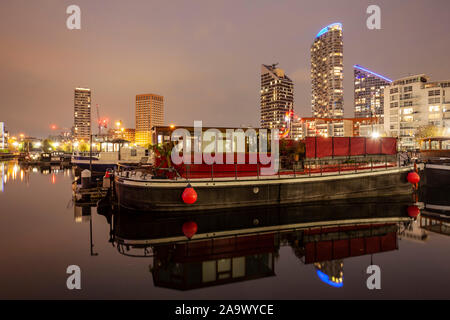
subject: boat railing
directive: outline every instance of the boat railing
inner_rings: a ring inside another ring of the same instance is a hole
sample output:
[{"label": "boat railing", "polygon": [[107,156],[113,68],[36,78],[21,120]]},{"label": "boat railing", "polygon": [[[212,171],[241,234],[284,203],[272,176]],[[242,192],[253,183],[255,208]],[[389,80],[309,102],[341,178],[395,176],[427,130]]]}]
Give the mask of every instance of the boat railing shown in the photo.
[{"label": "boat railing", "polygon": [[99,157],[100,153],[101,152],[74,152],[72,155],[72,156],[77,157],[91,157],[89,156],[95,157]]},{"label": "boat railing", "polygon": [[133,165],[119,164],[117,166],[116,173],[117,173],[128,178],[132,178],[138,176],[138,172],[140,178],[145,179],[148,177],[153,177],[153,179],[165,179],[169,176],[177,180],[183,178],[176,168],[172,167],[166,168],[159,168],[152,165],[143,164]]},{"label": "boat railing", "polygon": [[160,168],[150,165],[144,165],[132,166],[119,164],[117,170],[119,176],[132,179],[159,179],[182,180],[201,179],[214,181],[220,179],[232,179],[236,180],[249,179],[292,178],[332,175],[339,175],[363,173],[396,169],[412,165],[411,162],[405,161],[398,155],[395,157],[390,156],[380,157],[368,157],[357,159],[341,159],[337,160],[309,159],[305,159],[291,164],[289,168],[283,167],[275,173],[271,175],[263,175],[262,170],[263,166],[258,163],[252,166],[236,164],[204,164],[200,165],[192,164],[185,164],[181,166],[166,168]]}]

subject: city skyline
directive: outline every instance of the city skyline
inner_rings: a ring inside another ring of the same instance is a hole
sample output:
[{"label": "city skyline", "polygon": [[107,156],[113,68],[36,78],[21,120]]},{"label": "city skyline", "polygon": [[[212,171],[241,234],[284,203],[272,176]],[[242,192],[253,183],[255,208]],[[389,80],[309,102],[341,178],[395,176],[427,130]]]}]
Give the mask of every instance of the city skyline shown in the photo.
[{"label": "city skyline", "polygon": [[[344,84],[344,117],[353,116],[353,89],[351,72],[354,63],[366,66],[395,80],[411,74],[425,73],[437,81],[449,80],[450,70],[444,53],[450,49],[449,43],[441,40],[450,26],[445,16],[449,2],[436,0],[431,3],[423,1],[410,1],[402,3],[379,2],[382,12],[382,30],[370,30],[365,26],[367,2],[355,4],[347,0],[334,5],[320,1],[313,4],[297,3],[290,1],[262,6],[245,3],[201,3],[194,5],[198,10],[186,10],[192,6],[183,3],[154,5],[137,1],[133,7],[112,0],[107,11],[100,2],[78,1],[82,14],[82,30],[70,31],[65,28],[65,9],[68,4],[50,0],[46,4],[25,3],[30,10],[22,11],[22,1],[1,4],[1,33],[6,50],[2,51],[0,68],[2,76],[2,119],[10,132],[23,132],[32,136],[47,136],[50,132],[50,124],[55,123],[62,127],[70,127],[73,121],[73,87],[86,86],[95,92],[92,105],[99,104],[110,119],[122,119],[126,127],[132,127],[134,120],[134,96],[140,92],[155,92],[165,97],[166,120],[178,124],[189,124],[196,118],[211,126],[219,124],[237,126],[242,124],[258,126],[259,96],[259,66],[266,61],[278,61],[295,82],[294,109],[298,115],[310,116],[309,46],[323,26],[338,21],[343,24],[345,33]],[[269,17],[274,9],[286,17],[281,21],[272,22],[260,17]],[[265,39],[270,39],[274,45],[268,48]],[[230,18],[230,12],[235,12],[237,6],[240,10]],[[179,18],[168,21],[169,14]],[[435,59],[426,59],[432,52]],[[143,19],[150,14],[154,19]],[[123,23],[116,25],[118,17]]]}]

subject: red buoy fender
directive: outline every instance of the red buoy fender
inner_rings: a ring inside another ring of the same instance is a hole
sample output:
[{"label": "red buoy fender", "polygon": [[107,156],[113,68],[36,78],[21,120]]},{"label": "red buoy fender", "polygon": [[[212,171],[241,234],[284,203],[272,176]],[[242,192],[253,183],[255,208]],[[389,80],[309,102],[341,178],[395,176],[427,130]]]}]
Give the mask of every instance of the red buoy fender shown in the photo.
[{"label": "red buoy fender", "polygon": [[410,207],[409,205],[407,209],[408,213],[408,216],[412,218],[416,218],[420,213],[420,208],[419,210],[418,206],[412,205]]},{"label": "red buoy fender", "polygon": [[192,204],[196,202],[197,200],[197,194],[190,184],[188,184],[188,185],[183,192],[182,197],[183,202],[187,204]]},{"label": "red buoy fender", "polygon": [[420,178],[419,174],[413,171],[408,173],[407,178],[408,182],[412,184],[417,184],[420,180]]},{"label": "red buoy fender", "polygon": [[187,238],[191,239],[196,233],[198,229],[198,227],[196,223],[192,221],[188,221],[183,224],[182,229],[183,233]]}]

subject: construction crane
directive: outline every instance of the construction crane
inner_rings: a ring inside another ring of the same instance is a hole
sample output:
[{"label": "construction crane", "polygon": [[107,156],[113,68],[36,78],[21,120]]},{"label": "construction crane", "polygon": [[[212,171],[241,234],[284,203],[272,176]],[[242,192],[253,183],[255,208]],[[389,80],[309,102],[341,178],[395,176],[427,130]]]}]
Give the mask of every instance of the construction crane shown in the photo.
[{"label": "construction crane", "polygon": [[101,134],[102,127],[106,129],[108,125],[108,119],[102,119],[100,116],[99,106],[100,105],[96,104],[97,117],[98,127],[98,135],[102,135]]}]

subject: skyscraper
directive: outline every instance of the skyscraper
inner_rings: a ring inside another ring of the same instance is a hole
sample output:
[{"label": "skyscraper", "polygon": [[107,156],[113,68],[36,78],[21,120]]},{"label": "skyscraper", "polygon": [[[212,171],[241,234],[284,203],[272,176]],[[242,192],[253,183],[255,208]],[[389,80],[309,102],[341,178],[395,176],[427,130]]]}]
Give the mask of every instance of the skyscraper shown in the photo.
[{"label": "skyscraper", "polygon": [[0,122],[0,149],[6,149],[7,142],[6,137],[5,130],[5,126],[4,122]]},{"label": "skyscraper", "polygon": [[393,81],[385,77],[356,64],[354,67],[354,98],[355,116],[356,118],[377,117],[380,124],[382,124],[384,119],[384,88],[389,85]]},{"label": "skyscraper", "polygon": [[140,94],[136,96],[136,130],[135,134],[136,144],[143,146],[147,146],[148,144],[152,144],[152,135],[151,130],[153,126],[162,126],[164,123],[164,100],[163,96],[158,95],[154,94]]},{"label": "skyscraper", "polygon": [[294,99],[293,94],[293,81],[285,74],[284,70],[277,67],[277,63],[272,65],[261,65],[261,86],[260,97],[261,111],[260,120],[261,128],[271,129],[275,128],[285,132],[286,127],[290,122],[293,109],[293,103]]},{"label": "skyscraper", "polygon": [[314,117],[321,118],[330,118],[339,119],[343,118],[343,47],[342,24],[338,23],[328,25],[317,34],[311,49],[311,70],[312,92],[312,112]]},{"label": "skyscraper", "polygon": [[87,88],[76,88],[74,96],[74,138],[78,140],[89,140],[91,132],[91,90]]}]

